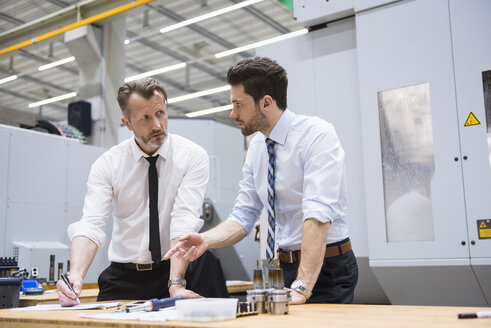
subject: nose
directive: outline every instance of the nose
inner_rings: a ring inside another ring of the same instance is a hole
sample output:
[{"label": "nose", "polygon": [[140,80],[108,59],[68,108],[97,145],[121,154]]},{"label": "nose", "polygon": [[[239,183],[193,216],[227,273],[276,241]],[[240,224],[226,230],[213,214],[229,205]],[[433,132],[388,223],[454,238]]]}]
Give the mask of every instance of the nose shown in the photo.
[{"label": "nose", "polygon": [[238,117],[233,107],[232,110],[231,109],[229,116],[231,117],[229,118],[236,119]]},{"label": "nose", "polygon": [[152,121],[152,130],[159,130],[163,127],[161,127],[161,123],[159,119],[156,116]]}]

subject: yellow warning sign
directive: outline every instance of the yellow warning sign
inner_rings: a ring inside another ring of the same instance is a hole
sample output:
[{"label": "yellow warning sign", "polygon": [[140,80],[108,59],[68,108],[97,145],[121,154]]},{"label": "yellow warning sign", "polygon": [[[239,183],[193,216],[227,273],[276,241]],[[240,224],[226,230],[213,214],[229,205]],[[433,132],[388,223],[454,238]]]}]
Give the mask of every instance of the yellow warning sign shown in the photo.
[{"label": "yellow warning sign", "polygon": [[473,112],[470,112],[470,113],[464,125],[466,127],[468,126],[479,125],[481,124],[479,120],[477,118]]},{"label": "yellow warning sign", "polygon": [[478,232],[479,239],[491,239],[491,219],[486,219],[488,220],[477,220]]}]

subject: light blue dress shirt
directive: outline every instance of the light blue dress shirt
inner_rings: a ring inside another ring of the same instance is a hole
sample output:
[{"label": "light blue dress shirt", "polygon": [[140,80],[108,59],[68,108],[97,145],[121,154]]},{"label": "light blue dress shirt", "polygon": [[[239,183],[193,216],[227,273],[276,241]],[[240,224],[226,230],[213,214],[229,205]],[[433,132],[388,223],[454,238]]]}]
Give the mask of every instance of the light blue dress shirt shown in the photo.
[{"label": "light blue dress shirt", "polygon": [[[286,109],[268,137],[276,142],[275,195],[276,231],[275,241],[282,250],[297,250],[301,249],[303,221],[309,218],[313,218],[321,222],[331,221],[326,243],[328,244],[348,238],[348,226],[345,220],[346,208],[345,155],[333,126],[328,122],[317,117],[298,115]],[[240,189],[229,218],[242,226],[249,235],[268,200],[267,183],[268,156],[265,135],[258,133],[251,141],[243,168],[243,177],[239,185]]]}]

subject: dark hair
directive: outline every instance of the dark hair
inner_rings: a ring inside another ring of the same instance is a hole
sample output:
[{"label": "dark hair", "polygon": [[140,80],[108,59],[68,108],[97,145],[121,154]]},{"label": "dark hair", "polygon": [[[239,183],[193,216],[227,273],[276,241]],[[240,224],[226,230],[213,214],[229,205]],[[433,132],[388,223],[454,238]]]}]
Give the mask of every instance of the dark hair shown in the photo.
[{"label": "dark hair", "polygon": [[153,78],[144,78],[126,83],[118,89],[118,94],[117,99],[120,107],[124,116],[129,117],[129,111],[127,105],[130,97],[134,92],[141,96],[148,100],[153,96],[155,91],[159,92],[163,98],[164,102],[167,102],[167,94],[164,87],[159,83],[159,81]]},{"label": "dark hair", "polygon": [[281,110],[285,110],[287,106],[287,89],[288,83],[287,74],[284,68],[275,61],[268,57],[255,57],[242,60],[232,65],[229,69],[227,75],[227,82],[233,86],[243,84],[245,92],[253,97],[256,104],[260,99],[266,95],[270,95],[274,99]]}]

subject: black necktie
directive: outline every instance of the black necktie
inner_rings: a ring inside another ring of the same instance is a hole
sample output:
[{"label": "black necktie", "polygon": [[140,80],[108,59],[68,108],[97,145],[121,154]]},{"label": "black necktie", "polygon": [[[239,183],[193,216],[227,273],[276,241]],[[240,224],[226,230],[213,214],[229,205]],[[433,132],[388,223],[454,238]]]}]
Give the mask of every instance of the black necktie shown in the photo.
[{"label": "black necktie", "polygon": [[149,163],[149,169],[148,173],[149,181],[149,211],[150,215],[149,226],[149,249],[151,253],[152,259],[154,263],[159,263],[161,260],[160,231],[159,225],[158,204],[158,178],[156,166],[158,155],[152,157],[144,157]]}]

